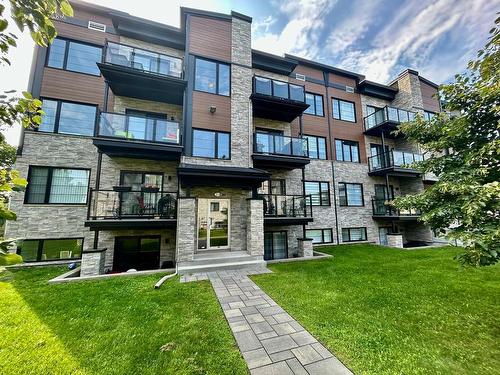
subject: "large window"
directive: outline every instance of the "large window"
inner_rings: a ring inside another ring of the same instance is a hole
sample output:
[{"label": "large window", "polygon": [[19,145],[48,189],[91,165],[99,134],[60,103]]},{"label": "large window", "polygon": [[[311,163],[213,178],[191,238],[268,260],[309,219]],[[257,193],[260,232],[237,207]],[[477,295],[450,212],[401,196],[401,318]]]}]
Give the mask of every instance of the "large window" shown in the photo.
[{"label": "large window", "polygon": [[351,122],[356,122],[355,108],[355,104],[353,102],[336,99],[332,99],[333,113],[333,118],[339,120]]},{"label": "large window", "polygon": [[266,260],[281,259],[288,258],[287,233],[286,231],[277,231],[273,232],[264,232],[264,259]]},{"label": "large window", "polygon": [[325,229],[307,229],[306,232],[306,237],[308,238],[312,238],[313,240],[313,244],[327,243],[331,243],[332,241],[332,230],[331,228],[327,228]]},{"label": "large window", "polygon": [[342,228],[342,242],[347,242],[366,241],[367,237],[366,231],[366,227],[359,227],[355,228]]},{"label": "large window", "polygon": [[84,73],[94,75],[100,75],[100,71],[96,63],[101,62],[102,56],[102,47],[92,45],[58,38],[56,38],[53,42],[49,49],[47,61],[47,66],[71,71]]},{"label": "large window", "polygon": [[336,155],[336,160],[339,161],[360,162],[359,155],[359,143],[354,141],[343,140],[335,139]]},{"label": "large window", "polygon": [[304,186],[305,195],[311,195],[312,205],[315,206],[330,206],[330,201],[329,182],[321,182],[305,181]]},{"label": "large window", "polygon": [[284,179],[271,179],[273,180],[264,181],[258,192],[261,194],[282,195],[286,195],[286,180]]},{"label": "large window", "polygon": [[196,58],[195,73],[195,90],[197,90],[220,95],[229,96],[230,94],[230,66],[226,64],[216,62],[199,58]]},{"label": "large window", "polygon": [[315,159],[326,159],[326,138],[322,137],[312,136],[306,135],[305,137],[308,141],[308,145],[309,157]]},{"label": "large window", "polygon": [[75,169],[48,167],[30,167],[28,175],[28,186],[25,198],[25,203],[30,204],[87,204],[87,194],[89,182],[90,171],[85,169]]},{"label": "large window", "polygon": [[305,93],[306,104],[309,104],[309,107],[303,112],[305,113],[318,116],[322,116],[324,115],[323,108],[323,96],[321,95],[310,93]]},{"label": "large window", "polygon": [[22,241],[18,246],[17,253],[22,256],[24,262],[44,261],[57,260],[76,259],[81,258],[83,243],[83,238],[73,238],[69,239],[48,239],[26,240]]},{"label": "large window", "polygon": [[43,99],[42,109],[45,113],[42,118],[42,122],[38,129],[38,131],[78,135],[94,136],[94,131],[96,118],[97,106],[67,102],[57,100]]},{"label": "large window", "polygon": [[193,129],[193,156],[221,159],[230,159],[230,137],[229,133]]},{"label": "large window", "polygon": [[363,191],[362,184],[354,183],[339,183],[339,200],[340,206],[364,206]]},{"label": "large window", "polygon": [[434,117],[436,114],[434,112],[424,111],[424,120],[429,121],[431,121]]}]

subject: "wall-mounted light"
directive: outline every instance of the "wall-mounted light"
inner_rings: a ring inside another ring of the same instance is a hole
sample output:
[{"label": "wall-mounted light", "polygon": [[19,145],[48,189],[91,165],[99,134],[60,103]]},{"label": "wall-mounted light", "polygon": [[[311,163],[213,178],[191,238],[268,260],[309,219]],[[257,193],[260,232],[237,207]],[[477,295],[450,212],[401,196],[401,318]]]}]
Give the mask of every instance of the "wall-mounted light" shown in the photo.
[{"label": "wall-mounted light", "polygon": [[210,113],[212,113],[212,114],[216,112],[216,107],[214,106],[210,106],[209,109]]}]

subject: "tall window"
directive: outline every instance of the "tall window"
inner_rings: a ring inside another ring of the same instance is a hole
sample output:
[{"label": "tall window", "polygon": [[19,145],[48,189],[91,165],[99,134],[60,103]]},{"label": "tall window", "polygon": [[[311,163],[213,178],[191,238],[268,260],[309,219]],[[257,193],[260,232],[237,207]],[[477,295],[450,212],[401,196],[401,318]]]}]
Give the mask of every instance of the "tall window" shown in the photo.
[{"label": "tall window", "polygon": [[336,119],[351,122],[356,122],[355,108],[355,104],[353,102],[336,99],[332,99],[333,113],[333,118]]},{"label": "tall window", "polygon": [[96,105],[79,104],[70,102],[66,102],[58,100],[43,99],[42,109],[45,113],[42,118],[42,122],[38,129],[39,131],[77,135],[83,135],[90,136],[94,135],[97,107]]},{"label": "tall window", "polygon": [[342,242],[347,242],[366,241],[367,237],[366,231],[366,227],[359,227],[355,228],[342,228]]},{"label": "tall window", "polygon": [[81,257],[81,255],[83,244],[83,238],[71,238],[69,239],[49,239],[25,240],[21,242],[17,249],[17,253],[23,257],[23,261],[28,262],[57,260],[76,259]]},{"label": "tall window", "polygon": [[226,64],[216,62],[199,58],[196,58],[195,71],[195,90],[226,96],[230,96],[230,66]]},{"label": "tall window", "polygon": [[100,76],[100,72],[96,63],[101,62],[102,56],[102,47],[92,45],[58,38],[56,38],[49,49],[47,61],[47,66],[66,70]]},{"label": "tall window", "polygon": [[193,156],[221,159],[230,159],[230,137],[229,133],[210,131],[197,129],[193,129]]},{"label": "tall window", "polygon": [[304,181],[304,189],[305,195],[311,195],[312,205],[315,206],[330,206],[330,202],[329,183],[327,182],[322,182]]},{"label": "tall window", "polygon": [[309,107],[303,112],[305,113],[318,116],[322,116],[324,115],[323,108],[323,96],[321,95],[310,93],[305,93],[306,104],[309,104]]},{"label": "tall window", "polygon": [[322,137],[313,136],[305,135],[307,136],[303,136],[308,140],[308,143],[309,157],[315,159],[326,159],[326,138]]},{"label": "tall window", "polygon": [[87,204],[87,194],[89,182],[90,171],[85,169],[75,169],[48,167],[30,167],[28,177],[28,186],[25,198],[25,203],[30,204]]},{"label": "tall window", "polygon": [[286,180],[284,179],[271,179],[273,180],[264,181],[259,189],[259,193],[262,194],[283,195],[286,195]]},{"label": "tall window", "polygon": [[306,237],[308,238],[312,238],[313,240],[313,244],[326,243],[331,243],[332,241],[332,231],[331,227],[326,229],[307,229],[306,232]]},{"label": "tall window", "polygon": [[354,141],[343,140],[335,139],[336,153],[336,160],[341,161],[360,162],[359,155],[359,143]]},{"label": "tall window", "polygon": [[434,112],[424,111],[424,118],[426,121],[430,121],[434,118],[435,114]]},{"label": "tall window", "polygon": [[157,188],[162,189],[163,181],[163,173],[133,172],[125,171],[121,171],[121,180],[120,184],[126,186],[130,186],[133,191],[140,191],[144,187]]},{"label": "tall window", "polygon": [[339,183],[339,198],[340,206],[364,206],[363,191],[362,184],[354,183]]}]

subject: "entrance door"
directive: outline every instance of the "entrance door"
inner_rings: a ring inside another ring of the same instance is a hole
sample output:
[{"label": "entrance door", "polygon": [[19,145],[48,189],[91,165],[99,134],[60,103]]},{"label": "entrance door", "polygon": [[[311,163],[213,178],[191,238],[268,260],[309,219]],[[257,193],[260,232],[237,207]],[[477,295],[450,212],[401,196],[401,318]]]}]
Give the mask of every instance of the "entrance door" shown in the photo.
[{"label": "entrance door", "polygon": [[141,237],[135,236],[133,237],[116,237],[115,242],[113,264],[113,271],[118,272],[124,272],[130,269],[143,270],[147,270],[158,269],[160,266],[160,236],[143,236]]},{"label": "entrance door", "polygon": [[379,239],[380,245],[382,245],[387,246],[388,244],[387,234],[389,233],[389,228],[385,227],[379,227]]},{"label": "entrance door", "polygon": [[288,258],[287,243],[287,233],[284,231],[277,232],[264,232],[264,260],[280,259]]},{"label": "entrance door", "polygon": [[230,201],[227,199],[198,199],[198,249],[202,250],[209,249],[224,249],[229,247],[230,214]]}]

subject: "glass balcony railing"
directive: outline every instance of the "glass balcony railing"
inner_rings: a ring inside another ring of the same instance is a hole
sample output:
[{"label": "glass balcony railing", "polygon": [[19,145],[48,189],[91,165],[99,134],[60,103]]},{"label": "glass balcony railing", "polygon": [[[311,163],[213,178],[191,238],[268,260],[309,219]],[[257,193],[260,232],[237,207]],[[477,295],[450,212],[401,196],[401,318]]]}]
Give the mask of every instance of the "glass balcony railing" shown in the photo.
[{"label": "glass balcony railing", "polygon": [[253,91],[255,94],[264,95],[280,99],[286,100],[290,100],[305,103],[305,91],[304,86],[293,84],[286,82],[267,78],[258,76],[254,76],[253,83]]},{"label": "glass balcony railing", "polygon": [[254,152],[257,153],[275,155],[287,156],[308,157],[308,143],[306,138],[297,138],[279,135],[280,134],[258,133],[254,133]]},{"label": "glass balcony railing", "polygon": [[180,58],[145,50],[138,48],[112,42],[108,42],[105,47],[104,62],[107,63],[126,67],[149,73],[178,78],[182,78],[182,59]]},{"label": "glass balcony railing", "polygon": [[266,195],[261,195],[264,201],[264,216],[269,217],[292,217],[305,218],[312,217],[312,200],[311,195],[278,195],[268,194]]},{"label": "glass balcony railing", "polygon": [[391,150],[391,151],[386,152],[372,156],[368,158],[369,166],[369,172],[394,167],[409,168],[412,164],[425,160],[422,154],[413,153],[402,151]]},{"label": "glass balcony railing", "polygon": [[413,217],[421,216],[421,211],[413,209],[407,210],[402,210],[398,209],[390,204],[390,200],[382,199],[378,199],[376,198],[372,200],[373,215],[376,216],[398,217],[402,216]]},{"label": "glass balcony railing", "polygon": [[386,106],[365,117],[364,122],[365,130],[375,127],[386,122],[400,123],[412,121],[415,119],[416,113],[414,112],[388,106]]},{"label": "glass balcony railing", "polygon": [[143,116],[136,116],[114,113],[104,112],[100,114],[98,134],[100,136],[152,142],[176,144],[180,144],[180,126],[179,122],[159,118]]}]

